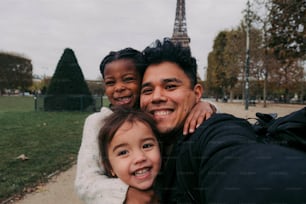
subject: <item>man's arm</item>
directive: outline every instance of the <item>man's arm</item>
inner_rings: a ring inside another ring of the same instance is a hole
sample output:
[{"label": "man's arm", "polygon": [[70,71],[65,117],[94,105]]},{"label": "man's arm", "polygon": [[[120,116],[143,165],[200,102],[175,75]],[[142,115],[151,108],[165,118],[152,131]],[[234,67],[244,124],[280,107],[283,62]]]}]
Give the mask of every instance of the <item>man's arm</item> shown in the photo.
[{"label": "man's arm", "polygon": [[101,112],[92,114],[86,119],[83,130],[83,134],[82,141],[78,156],[77,165],[77,170],[75,182],[75,187],[76,191],[80,198],[88,204],[113,203],[123,203],[125,198],[128,186],[119,179],[108,178],[108,177],[104,175],[104,169],[100,161],[98,142],[97,138],[99,131],[103,124],[103,119],[107,116],[113,112],[106,108],[102,108]]},{"label": "man's arm", "polygon": [[276,145],[264,144],[259,143],[255,141],[256,136],[252,128],[246,121],[221,115],[216,117],[214,122],[203,125],[203,135],[199,137],[200,142],[195,144],[200,145],[196,148],[201,153],[198,171],[199,171],[199,189],[203,189],[200,193],[202,202],[223,202],[236,203],[240,202],[249,203],[281,203],[279,202],[291,203],[306,202],[306,193],[301,189],[306,189],[305,174],[302,175],[306,168],[306,157],[305,153]]}]

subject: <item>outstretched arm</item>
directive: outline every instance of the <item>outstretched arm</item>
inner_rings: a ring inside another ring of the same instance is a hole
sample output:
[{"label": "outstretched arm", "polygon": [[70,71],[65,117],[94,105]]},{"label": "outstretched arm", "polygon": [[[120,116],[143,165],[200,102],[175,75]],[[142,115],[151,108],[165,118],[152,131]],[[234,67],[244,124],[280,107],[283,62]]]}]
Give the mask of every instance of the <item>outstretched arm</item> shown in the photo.
[{"label": "outstretched arm", "polygon": [[232,117],[219,115],[220,117],[213,117],[198,129],[203,131],[203,134],[196,143],[196,149],[202,154],[196,154],[200,160],[195,163],[199,165],[198,169],[199,173],[197,189],[201,189],[200,194],[202,199],[201,202],[214,203],[225,203],[223,202],[236,203],[242,202],[249,203],[279,203],[277,202],[291,203],[306,202],[306,196],[305,191],[300,190],[306,188],[305,180],[305,176],[301,176],[301,172],[305,172],[306,166],[306,157],[304,152],[299,151],[278,145],[266,144],[261,144],[256,141],[256,136],[250,124],[245,120]]},{"label": "outstretched arm", "polygon": [[123,203],[125,198],[128,186],[119,179],[110,178],[104,175],[104,169],[100,161],[98,142],[97,138],[99,131],[103,124],[103,118],[104,118],[112,113],[112,111],[106,108],[102,108],[101,112],[92,114],[86,119],[83,130],[83,134],[82,141],[78,156],[77,166],[77,170],[75,182],[75,187],[76,191],[80,198],[88,204],[109,203]]}]

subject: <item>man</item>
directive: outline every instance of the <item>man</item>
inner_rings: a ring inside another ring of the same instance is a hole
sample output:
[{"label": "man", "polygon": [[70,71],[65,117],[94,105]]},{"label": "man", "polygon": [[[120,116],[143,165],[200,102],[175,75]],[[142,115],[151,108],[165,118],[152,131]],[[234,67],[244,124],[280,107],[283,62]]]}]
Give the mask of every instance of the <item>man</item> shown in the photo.
[{"label": "man", "polygon": [[[162,135],[164,167],[157,184],[160,188],[163,203],[299,203],[306,202],[306,157],[304,153],[275,145],[261,144],[256,141],[256,136],[250,124],[245,120],[239,119],[227,114],[215,114],[198,128],[195,133],[186,137],[182,137],[182,127],[188,113],[199,100],[202,94],[202,87],[198,84],[196,79],[197,69],[196,61],[191,55],[190,50],[175,45],[166,39],[163,43],[157,41],[155,47],[148,47],[144,52],[148,65],[143,77],[141,95],[141,108],[151,114],[157,122],[157,126]],[[131,196],[128,194],[127,202]]]},{"label": "man", "polygon": [[[176,156],[173,152],[171,153],[172,147],[181,136],[182,132],[182,127],[187,115],[194,105],[200,101],[202,94],[202,86],[197,83],[197,69],[196,60],[190,56],[190,50],[174,46],[169,40],[165,39],[164,44],[156,40],[156,48],[149,47],[143,51],[147,60],[148,66],[145,72],[145,76],[143,80],[141,92],[141,108],[145,111],[151,113],[157,122],[157,127],[162,136],[162,140],[164,164],[164,172],[161,173],[165,175],[160,178],[161,181],[166,181],[162,185],[162,193],[164,198],[173,198],[177,196],[175,193],[176,182],[175,177],[176,170],[175,169],[175,157],[171,157],[168,159],[170,152],[172,156]],[[170,203],[170,199],[166,199],[163,203]]]}]

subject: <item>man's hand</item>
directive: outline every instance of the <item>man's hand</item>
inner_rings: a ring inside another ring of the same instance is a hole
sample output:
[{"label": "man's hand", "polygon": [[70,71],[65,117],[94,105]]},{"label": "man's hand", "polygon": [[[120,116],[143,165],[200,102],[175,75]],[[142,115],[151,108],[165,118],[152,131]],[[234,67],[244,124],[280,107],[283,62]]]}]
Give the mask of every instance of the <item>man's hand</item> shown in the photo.
[{"label": "man's hand", "polygon": [[139,190],[132,187],[129,187],[127,193],[126,197],[125,204],[156,204],[160,202],[158,202],[158,198],[157,196],[153,190],[154,189],[151,189],[144,191]]},{"label": "man's hand", "polygon": [[193,133],[198,126],[201,125],[204,120],[206,120],[212,116],[212,114],[216,112],[216,107],[209,103],[204,101],[201,101],[195,105],[192,109],[190,113],[189,113],[184,125],[183,134],[186,135],[189,133]]}]

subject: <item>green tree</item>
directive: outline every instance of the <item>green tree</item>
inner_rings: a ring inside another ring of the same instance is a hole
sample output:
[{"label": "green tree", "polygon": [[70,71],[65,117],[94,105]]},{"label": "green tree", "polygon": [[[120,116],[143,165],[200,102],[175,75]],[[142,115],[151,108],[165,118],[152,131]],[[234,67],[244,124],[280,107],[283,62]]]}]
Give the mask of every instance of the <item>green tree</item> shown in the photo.
[{"label": "green tree", "polygon": [[[305,20],[301,20],[301,18],[305,18],[305,10],[306,2],[299,1],[255,0],[257,4],[252,6],[252,20],[250,38],[250,76],[254,81],[250,85],[251,93],[258,97],[263,95],[264,105],[266,106],[267,93],[269,98],[275,98],[276,92],[278,95],[276,98],[280,98],[282,94],[285,101],[299,91],[296,91],[297,87],[301,87],[300,83],[303,76],[301,67],[298,62],[305,57],[305,36]],[[282,5],[282,9],[275,5],[277,4]],[[302,7],[299,9],[291,9],[293,8]],[[264,91],[261,93],[261,88]],[[303,39],[300,38],[304,35]]]},{"label": "green tree", "polygon": [[217,99],[224,96],[225,88],[227,87],[226,70],[226,66],[224,56],[224,52],[227,41],[226,35],[226,31],[221,31],[217,36],[214,41],[213,47],[213,51],[209,54],[207,71],[209,76],[207,76],[207,80],[210,89],[214,90],[216,99]]},{"label": "green tree", "polygon": [[228,85],[229,90],[228,91],[230,94],[230,100],[232,100],[234,96],[234,89],[237,83],[240,76],[243,78],[244,73],[245,49],[245,34],[240,26],[236,29],[232,29],[231,31],[227,32],[227,43],[224,52],[224,58],[226,62],[227,66],[227,70],[226,74],[228,79]]},{"label": "green tree", "polygon": [[[275,80],[275,84],[278,84],[278,90],[274,90],[284,97],[285,103],[289,98],[292,95],[293,87],[296,86],[296,81],[303,81],[303,74],[297,74],[303,71],[296,61],[302,61],[305,59],[306,43],[306,4],[305,0],[296,0],[292,1],[286,0],[256,0],[255,3],[254,8],[256,14],[254,18],[263,32],[264,36],[264,44],[266,56],[265,66],[267,70],[265,79],[270,81]],[[276,69],[267,66],[271,64],[275,64],[274,60],[278,60],[278,68]],[[271,57],[273,53],[274,57]]]},{"label": "green tree", "polygon": [[297,58],[305,56],[306,46],[306,0],[271,0],[271,9],[269,12],[269,20],[271,26],[268,31],[271,37],[270,36],[269,46],[274,49],[274,52],[278,59],[283,60],[290,58]]},{"label": "green tree", "polygon": [[300,81],[303,76],[302,72],[301,67],[297,66],[297,59],[305,57],[306,49],[306,4],[305,0],[286,0],[282,1],[278,0],[271,0],[271,9],[269,12],[269,21],[271,26],[268,31],[270,37],[268,42],[268,46],[272,49],[277,59],[281,62],[281,66],[278,73],[279,73],[280,81],[283,81],[282,87],[284,88],[284,96],[285,102],[288,102],[290,95],[289,90],[291,90],[293,85],[295,81]]},{"label": "green tree", "polygon": [[238,82],[238,78],[242,70],[243,64],[243,57],[244,55],[241,48],[243,43],[241,40],[242,33],[238,31],[233,30],[231,31],[221,31],[214,40],[213,51],[209,53],[208,59],[207,76],[207,85],[210,91],[214,92],[215,97],[218,98],[229,94],[232,100],[233,94],[233,89]]},{"label": "green tree", "polygon": [[25,91],[28,87],[32,85],[32,69],[33,69],[32,65],[31,60],[27,58],[17,54],[4,53],[0,53],[0,95],[4,90],[5,89],[20,89],[21,91]]},{"label": "green tree", "polygon": [[74,53],[72,49],[66,48],[58,63],[54,74],[52,78],[49,86],[47,90],[47,96],[45,99],[45,110],[85,110],[91,108],[93,104],[93,100],[90,92],[87,85],[80,67]]},{"label": "green tree", "polygon": [[[264,98],[266,101],[266,95],[269,94],[269,98],[278,98],[282,94],[286,100],[296,93],[303,91],[296,91],[298,87],[304,87],[300,85],[303,77],[302,68],[299,64],[305,60],[305,47],[306,37],[305,30],[306,26],[305,15],[306,2],[299,0],[295,1],[265,0],[256,0],[253,2],[260,2],[260,7],[256,10],[254,5],[252,5],[251,17],[250,38],[249,84],[250,96],[257,99]],[[230,93],[230,99],[234,96],[241,96],[237,91],[241,90],[242,98],[244,94],[243,87],[245,72],[246,39],[245,24],[241,23],[239,27],[230,31],[221,31],[217,36],[214,41],[213,49],[208,56],[207,77],[206,86],[210,95],[214,95],[218,98],[225,94]]]}]

